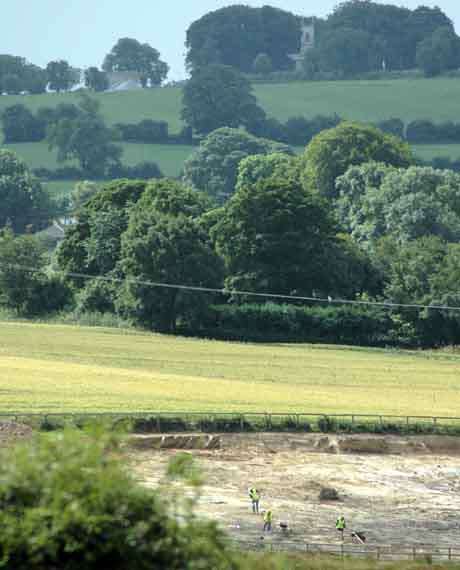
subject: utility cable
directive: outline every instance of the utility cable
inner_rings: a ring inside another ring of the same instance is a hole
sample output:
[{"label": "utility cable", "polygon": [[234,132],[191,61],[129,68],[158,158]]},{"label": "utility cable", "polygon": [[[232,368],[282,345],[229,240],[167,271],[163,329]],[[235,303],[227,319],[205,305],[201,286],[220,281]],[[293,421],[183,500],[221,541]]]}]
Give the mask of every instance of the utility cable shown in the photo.
[{"label": "utility cable", "polygon": [[[232,290],[200,286],[165,283],[132,278],[119,278],[111,276],[101,276],[75,272],[64,272],[65,276],[77,279],[92,280],[96,280],[122,284],[126,283],[161,289],[172,289],[184,291],[219,294],[225,296],[234,296],[259,298],[289,301],[298,301],[322,304],[378,307],[388,309],[407,309],[426,310],[449,311],[460,312],[460,306],[438,305],[428,305],[413,303],[398,303],[383,301],[370,301],[335,298],[330,296],[324,297],[290,295],[274,293],[264,293],[251,291],[237,290]],[[0,267],[12,269],[32,273],[38,273],[47,274],[44,269],[28,267],[18,264],[9,264],[0,262]],[[53,270],[54,273],[59,273]]]}]

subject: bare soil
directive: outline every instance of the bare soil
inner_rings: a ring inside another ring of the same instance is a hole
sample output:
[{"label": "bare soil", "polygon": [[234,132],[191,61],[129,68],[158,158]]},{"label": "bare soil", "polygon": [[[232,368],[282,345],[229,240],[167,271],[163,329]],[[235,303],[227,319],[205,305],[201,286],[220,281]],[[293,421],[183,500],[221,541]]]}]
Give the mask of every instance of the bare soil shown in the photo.
[{"label": "bare soil", "polygon": [[[248,494],[248,487],[256,486],[262,493],[261,509],[272,508],[274,515],[274,533],[264,540],[281,541],[285,539],[278,527],[280,521],[287,521],[291,529],[289,540],[309,543],[340,544],[340,538],[335,530],[335,519],[343,513],[347,522],[346,543],[351,543],[350,530],[365,532],[370,545],[451,547],[460,543],[460,440],[428,438],[371,438],[367,436],[354,436],[346,441],[336,441],[332,438],[272,434],[262,435],[221,436],[221,449],[187,451],[195,456],[206,477],[206,484],[199,507],[200,513],[219,522],[234,538],[242,542],[261,540],[263,524],[262,517],[252,514]],[[140,481],[149,486],[155,486],[163,475],[167,461],[177,450],[131,449],[129,458]],[[337,502],[323,502],[318,499],[322,487],[337,488],[341,500]]]}]

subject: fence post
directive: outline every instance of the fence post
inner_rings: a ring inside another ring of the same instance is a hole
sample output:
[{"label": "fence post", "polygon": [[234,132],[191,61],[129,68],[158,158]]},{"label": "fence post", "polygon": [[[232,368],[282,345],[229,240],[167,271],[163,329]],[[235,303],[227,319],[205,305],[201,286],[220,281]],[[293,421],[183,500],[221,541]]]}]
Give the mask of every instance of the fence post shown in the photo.
[{"label": "fence post", "polygon": [[380,560],[381,556],[381,554],[380,547],[377,547],[377,560]]},{"label": "fence post", "polygon": [[452,548],[449,548],[448,551],[448,560],[451,561],[452,559]]},{"label": "fence post", "polygon": [[161,433],[161,421],[160,416],[157,416],[157,429],[158,433]]},{"label": "fence post", "polygon": [[240,416],[240,428],[243,433],[244,430],[244,416],[242,413]]},{"label": "fence post", "polygon": [[416,547],[413,547],[413,559],[415,562],[416,558]]}]

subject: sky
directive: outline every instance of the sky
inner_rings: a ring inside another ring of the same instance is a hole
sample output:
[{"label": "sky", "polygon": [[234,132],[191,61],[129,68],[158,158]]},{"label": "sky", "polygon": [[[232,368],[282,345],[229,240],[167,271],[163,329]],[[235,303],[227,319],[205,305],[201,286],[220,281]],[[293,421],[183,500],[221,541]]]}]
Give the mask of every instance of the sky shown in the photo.
[{"label": "sky", "polygon": [[[185,33],[191,23],[206,13],[233,4],[244,4],[256,7],[267,4],[305,16],[324,16],[331,12],[338,0],[242,0],[235,2],[227,0],[14,0],[2,5],[2,22],[0,38],[0,52],[24,57],[33,63],[42,66],[55,59],[66,59],[73,66],[82,68],[101,64],[105,56],[120,37],[131,37],[150,44],[160,51],[163,60],[167,61],[171,68],[169,79],[180,79],[185,77],[184,61],[185,57]],[[454,22],[460,32],[460,0],[397,0],[395,4],[415,9],[418,5],[439,6]]]}]

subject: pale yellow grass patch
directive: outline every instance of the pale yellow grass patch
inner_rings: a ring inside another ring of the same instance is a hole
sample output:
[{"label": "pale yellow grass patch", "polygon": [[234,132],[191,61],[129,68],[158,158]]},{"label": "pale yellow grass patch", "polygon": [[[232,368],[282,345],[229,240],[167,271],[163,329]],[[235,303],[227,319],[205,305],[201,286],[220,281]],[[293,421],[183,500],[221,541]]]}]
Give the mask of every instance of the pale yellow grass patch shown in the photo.
[{"label": "pale yellow grass patch", "polygon": [[430,353],[416,353],[304,345],[256,345],[205,341],[105,329],[44,325],[0,324],[0,412],[50,411],[226,411],[363,413],[437,415],[460,415],[460,360],[459,356]]}]

